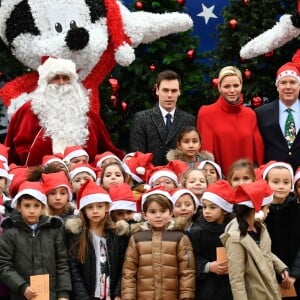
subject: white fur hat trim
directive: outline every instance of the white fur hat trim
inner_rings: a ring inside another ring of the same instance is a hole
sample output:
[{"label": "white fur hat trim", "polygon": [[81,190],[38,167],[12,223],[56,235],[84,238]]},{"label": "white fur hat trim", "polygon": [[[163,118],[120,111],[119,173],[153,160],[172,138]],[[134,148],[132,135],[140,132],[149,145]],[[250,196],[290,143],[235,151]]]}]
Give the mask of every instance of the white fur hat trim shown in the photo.
[{"label": "white fur hat trim", "polygon": [[47,198],[45,194],[41,193],[41,192],[34,189],[25,189],[17,193],[17,194],[13,199],[11,205],[12,208],[16,208],[18,203],[19,198],[20,198],[24,195],[29,195],[33,197],[39,201],[46,206],[47,204]]},{"label": "white fur hat trim", "polygon": [[201,199],[201,203],[203,200],[207,200],[212,202],[220,207],[224,210],[230,213],[232,212],[233,208],[233,204],[230,203],[225,200],[218,195],[214,193],[208,192],[204,192],[204,193]]},{"label": "white fur hat trim", "polygon": [[135,212],[137,211],[136,207],[136,203],[132,201],[120,200],[116,200],[118,201],[113,201],[110,208],[110,212],[116,210],[127,210]]},{"label": "white fur hat trim", "polygon": [[73,170],[69,172],[70,181],[72,182],[72,181],[76,175],[78,175],[80,173],[85,172],[89,174],[93,177],[94,180],[96,180],[96,173],[91,169],[87,167],[78,167]]},{"label": "white fur hat trim", "polygon": [[152,176],[150,178],[148,183],[151,185],[159,178],[162,177],[167,177],[173,180],[176,184],[178,187],[178,178],[176,174],[174,172],[166,170],[161,170],[154,172]]},{"label": "white fur hat trim", "polygon": [[112,202],[108,194],[96,193],[98,194],[90,194],[81,198],[80,201],[80,205],[79,210],[80,210],[86,206],[93,203],[100,203],[104,202],[108,203],[112,203]]}]

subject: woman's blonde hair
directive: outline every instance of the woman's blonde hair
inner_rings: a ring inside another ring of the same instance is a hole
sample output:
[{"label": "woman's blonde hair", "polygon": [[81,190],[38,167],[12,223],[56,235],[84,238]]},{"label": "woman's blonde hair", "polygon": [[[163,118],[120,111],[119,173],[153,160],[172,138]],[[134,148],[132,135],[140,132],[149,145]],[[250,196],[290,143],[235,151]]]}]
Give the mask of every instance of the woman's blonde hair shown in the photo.
[{"label": "woman's blonde hair", "polygon": [[224,78],[228,76],[237,76],[239,78],[241,85],[243,81],[243,80],[241,71],[237,68],[233,66],[226,66],[221,69],[218,76],[218,84],[220,85]]}]

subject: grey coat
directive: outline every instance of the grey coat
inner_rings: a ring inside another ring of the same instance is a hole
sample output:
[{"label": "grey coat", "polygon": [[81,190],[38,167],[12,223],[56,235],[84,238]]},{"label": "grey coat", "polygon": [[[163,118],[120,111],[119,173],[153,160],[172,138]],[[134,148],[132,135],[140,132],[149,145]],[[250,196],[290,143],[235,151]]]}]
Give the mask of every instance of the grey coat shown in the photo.
[{"label": "grey coat", "polygon": [[69,298],[69,293],[71,290],[71,284],[67,254],[63,238],[62,229],[62,220],[56,217],[51,217],[41,216],[36,230],[34,232],[23,220],[20,214],[13,217],[5,219],[1,225],[4,229],[0,239],[0,280],[6,283],[11,291],[11,300],[24,300],[24,291],[30,284],[30,275],[49,274],[50,284],[50,300],[55,300],[60,297],[64,297]]},{"label": "grey coat", "polygon": [[151,109],[150,109],[135,113],[133,120],[130,133],[129,147],[131,152],[138,151],[145,153],[153,152],[153,165],[163,165],[167,163],[166,154],[170,149],[176,148],[177,135],[182,128],[188,126],[195,126],[195,117],[192,115],[178,108],[176,108],[173,121],[172,126],[168,134],[167,133],[164,120],[158,105],[156,105]]}]

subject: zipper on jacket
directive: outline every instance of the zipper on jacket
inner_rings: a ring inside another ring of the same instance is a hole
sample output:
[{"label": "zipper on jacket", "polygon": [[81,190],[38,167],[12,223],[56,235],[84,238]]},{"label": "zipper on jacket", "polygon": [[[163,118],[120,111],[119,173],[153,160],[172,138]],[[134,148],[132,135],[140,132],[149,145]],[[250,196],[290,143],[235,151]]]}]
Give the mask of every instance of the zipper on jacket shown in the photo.
[{"label": "zipper on jacket", "polygon": [[187,249],[185,249],[185,256],[187,263],[187,267],[189,270],[190,266],[190,259],[189,250]]}]

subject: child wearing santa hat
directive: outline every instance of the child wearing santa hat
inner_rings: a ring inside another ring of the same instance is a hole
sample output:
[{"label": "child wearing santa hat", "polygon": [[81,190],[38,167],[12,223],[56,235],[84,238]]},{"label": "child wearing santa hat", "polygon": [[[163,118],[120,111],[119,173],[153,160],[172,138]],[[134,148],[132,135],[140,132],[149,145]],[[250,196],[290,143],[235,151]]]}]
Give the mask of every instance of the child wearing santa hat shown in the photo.
[{"label": "child wearing santa hat", "polygon": [[63,156],[63,160],[67,165],[70,171],[72,169],[75,164],[82,163],[88,163],[89,161],[89,156],[87,152],[80,146],[70,146],[65,148]]},{"label": "child wearing santa hat", "polygon": [[116,162],[112,162],[104,166],[101,172],[101,179],[100,181],[101,185],[104,189],[108,191],[110,186],[110,185],[114,184],[127,183],[128,179],[128,175],[121,164],[122,163]]},{"label": "child wearing santa hat", "polygon": [[271,240],[266,227],[262,221],[266,218],[273,199],[273,191],[263,179],[250,183],[237,186],[234,200],[236,217],[225,227],[225,233],[221,236],[221,240],[226,249],[228,260],[228,270],[231,287],[234,299],[253,299],[280,300],[281,296],[279,290],[275,272],[282,277],[282,287],[289,288],[292,284],[288,272],[287,266],[275,255],[271,251]]},{"label": "child wearing santa hat", "polygon": [[77,194],[77,207],[80,212],[78,217],[68,219],[65,225],[70,254],[70,270],[73,288],[72,293],[72,299],[76,300],[87,299],[121,299],[120,283],[124,256],[128,241],[127,235],[119,235],[114,222],[109,218],[109,210],[112,202],[108,193],[94,182],[89,180],[82,185]]},{"label": "child wearing santa hat", "polygon": [[137,201],[134,196],[130,186],[126,183],[120,183],[118,184],[113,184],[109,186],[108,192],[111,198],[112,202],[110,209],[110,215],[111,219],[115,222],[122,220],[124,220],[129,223],[134,222],[134,215],[138,209],[137,205]]},{"label": "child wearing santa hat", "polygon": [[265,221],[272,241],[272,252],[276,255],[288,266],[290,277],[294,284],[298,296],[300,296],[300,234],[299,230],[300,226],[300,207],[295,196],[291,191],[294,186],[293,175],[293,169],[288,163],[272,161],[270,163],[265,165],[263,176],[267,181],[270,187],[274,192],[274,196],[269,213]]},{"label": "child wearing santa hat", "polygon": [[63,160],[63,155],[61,154],[55,153],[57,154],[45,155],[43,158],[42,162],[42,166],[49,169],[50,168],[54,168],[58,170],[59,169],[64,170],[67,174],[69,170],[68,167]]},{"label": "child wearing santa hat", "polygon": [[149,187],[146,183],[148,170],[152,170],[154,167],[152,163],[153,155],[152,153],[144,153],[137,151],[131,153],[126,159],[122,161],[122,165],[124,169],[128,175],[129,179],[128,178],[128,183],[131,187],[133,192],[136,199],[139,199],[140,197]]},{"label": "child wearing santa hat", "polygon": [[243,184],[245,184],[253,182],[256,180],[256,176],[254,166],[252,162],[250,160],[246,159],[240,159],[238,160],[233,162],[229,168],[227,176],[227,180],[231,186],[235,189],[236,189],[238,185]]},{"label": "child wearing santa hat", "polygon": [[217,181],[218,180],[223,178],[221,167],[215,162],[211,160],[204,160],[199,163],[198,168],[201,169],[205,170],[206,175],[208,182],[209,183],[213,183]]},{"label": "child wearing santa hat", "polygon": [[25,181],[21,184],[17,193],[12,202],[12,207],[18,209],[18,214],[5,219],[1,225],[4,230],[0,240],[0,280],[6,283],[10,289],[11,295],[11,299],[31,299],[38,296],[38,291],[30,286],[30,276],[40,274],[49,274],[49,289],[50,299],[69,299],[69,294],[72,288],[69,270],[68,259],[63,237],[63,224],[60,218],[44,216],[44,211],[47,204],[47,200],[41,183]]},{"label": "child wearing santa hat", "polygon": [[184,162],[180,160],[172,160],[174,161],[170,161],[167,165],[163,166],[158,166],[151,168],[148,169],[147,174],[147,183],[152,187],[164,186],[167,190],[171,190],[178,187],[179,185],[179,179],[182,174],[188,169],[188,167],[185,162]]},{"label": "child wearing santa hat", "polygon": [[223,247],[219,237],[224,231],[225,227],[233,217],[232,213],[234,197],[234,191],[227,181],[223,180],[218,180],[217,182],[210,184],[204,193],[201,199],[202,207],[202,214],[198,223],[192,227],[188,234],[193,246],[196,262],[196,288],[195,299],[201,299],[206,300],[210,299],[219,300],[232,300],[233,298],[231,291],[228,274],[228,261],[217,259],[216,251],[217,247]]},{"label": "child wearing santa hat", "polygon": [[182,174],[182,175],[180,179],[181,186],[189,190],[198,198],[199,204],[201,204],[200,199],[201,199],[203,194],[207,188],[208,186],[208,182],[206,174],[206,172],[202,169],[197,168],[193,169],[192,168],[187,170]]},{"label": "child wearing santa hat", "polygon": [[74,211],[74,207],[71,202],[72,198],[72,189],[68,179],[64,171],[59,172],[46,174],[42,174],[42,181],[45,193],[47,197],[48,211],[47,211],[50,216],[60,216],[64,221],[68,216],[73,215]]},{"label": "child wearing santa hat", "polygon": [[69,175],[70,181],[72,188],[74,199],[76,199],[76,195],[81,186],[88,180],[96,181],[96,169],[91,166],[90,164],[84,163],[78,163],[73,166],[70,170]]},{"label": "child wearing santa hat", "polygon": [[166,188],[160,186],[150,190],[143,194],[141,203],[142,207],[143,216],[146,221],[136,226],[135,231],[131,237],[128,246],[123,267],[122,282],[122,299],[194,299],[195,279],[195,271],[194,258],[191,244],[188,238],[184,233],[185,223],[179,223],[172,219],[173,203],[170,195]]},{"label": "child wearing santa hat", "polygon": [[187,222],[186,227],[186,232],[190,230],[194,224],[193,220],[198,208],[199,204],[199,202],[197,198],[190,190],[183,188],[178,188],[170,191],[174,207],[173,211],[173,215],[176,219],[176,217],[181,217],[185,218]]}]

